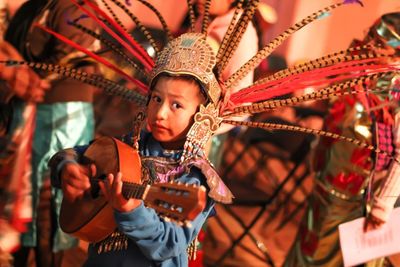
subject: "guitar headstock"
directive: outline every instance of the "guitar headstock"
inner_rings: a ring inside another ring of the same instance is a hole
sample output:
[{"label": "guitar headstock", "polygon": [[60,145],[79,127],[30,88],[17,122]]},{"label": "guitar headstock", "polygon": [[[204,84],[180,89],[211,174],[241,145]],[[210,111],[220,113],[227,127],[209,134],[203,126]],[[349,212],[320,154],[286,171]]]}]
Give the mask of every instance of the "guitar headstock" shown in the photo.
[{"label": "guitar headstock", "polygon": [[160,215],[168,218],[174,221],[180,222],[184,222],[192,220],[205,208],[206,200],[206,188],[202,186],[185,184],[173,182],[167,183],[158,183],[151,185],[151,186],[144,199],[146,206],[153,208]]}]

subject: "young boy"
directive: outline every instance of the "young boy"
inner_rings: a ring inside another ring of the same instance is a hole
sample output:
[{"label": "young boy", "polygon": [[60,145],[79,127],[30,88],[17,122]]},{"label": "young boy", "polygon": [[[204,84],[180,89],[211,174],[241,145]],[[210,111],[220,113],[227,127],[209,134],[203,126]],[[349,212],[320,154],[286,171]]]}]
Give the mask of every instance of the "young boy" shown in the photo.
[{"label": "young boy", "polygon": [[[157,174],[156,182],[178,181],[187,184],[208,185],[209,192],[205,209],[192,221],[191,227],[179,225],[173,222],[168,222],[160,218],[153,209],[145,207],[142,200],[134,199],[125,199],[122,195],[122,173],[108,175],[106,180],[100,183],[100,187],[108,202],[114,209],[114,216],[120,234],[128,238],[128,249],[98,253],[100,244],[90,244],[88,258],[84,266],[188,266],[187,248],[196,237],[203,224],[212,211],[215,200],[230,203],[233,197],[205,158],[203,150],[205,136],[211,136],[215,123],[213,117],[203,111],[214,107],[222,93],[212,71],[216,59],[211,49],[201,34],[185,34],[170,43],[160,54],[153,71],[149,101],[147,108],[147,131],[141,132],[139,147],[142,162],[151,161]],[[78,147],[73,150],[62,151],[53,156],[51,163],[53,185],[63,188],[64,198],[73,199],[81,197],[91,186],[88,175],[88,166],[79,165],[79,157],[85,151],[86,147]],[[193,119],[198,116],[207,115],[208,121]],[[91,173],[95,173],[96,169],[92,164]],[[130,135],[126,140],[133,140]],[[206,132],[198,131],[206,128]]]}]

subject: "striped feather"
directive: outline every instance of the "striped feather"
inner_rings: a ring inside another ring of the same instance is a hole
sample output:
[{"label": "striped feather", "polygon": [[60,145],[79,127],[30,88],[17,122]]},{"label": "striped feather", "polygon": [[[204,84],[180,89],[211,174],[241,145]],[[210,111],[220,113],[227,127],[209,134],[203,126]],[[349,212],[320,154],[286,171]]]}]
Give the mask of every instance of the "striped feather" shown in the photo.
[{"label": "striped feather", "polygon": [[[238,105],[249,102],[256,102],[268,100],[274,97],[283,95],[310,87],[317,89],[321,87],[325,87],[330,84],[356,78],[365,75],[377,73],[382,73],[392,71],[398,71],[400,68],[400,61],[395,57],[390,57],[388,56],[384,58],[371,58],[346,62],[342,62],[334,65],[316,69],[304,73],[296,74],[276,80],[271,81],[265,84],[254,85],[239,91],[231,95],[230,100],[234,105]],[[388,63],[383,63],[381,59],[385,59]]]},{"label": "striped feather", "polygon": [[153,5],[148,2],[144,0],[136,0],[138,1],[147,7],[152,11],[153,11],[155,15],[156,15],[160,22],[163,28],[163,31],[166,33],[168,41],[172,40],[173,38],[173,37],[170,30],[167,25],[166,21],[165,20],[161,14]]},{"label": "striped feather", "polygon": [[205,35],[207,35],[207,29],[209,25],[210,14],[209,10],[211,5],[211,0],[206,0],[206,1],[204,5],[204,17],[203,17],[201,33]]},{"label": "striped feather", "polygon": [[144,68],[139,67],[125,52],[120,49],[113,43],[112,42],[93,31],[87,28],[80,24],[73,22],[69,22],[69,24],[79,29],[83,32],[97,39],[102,42],[105,46],[111,50],[122,59],[128,63],[137,72],[148,81],[149,79],[149,74],[145,73],[143,69]]},{"label": "striped feather", "polygon": [[[132,20],[143,34],[157,53],[159,52],[159,49],[153,37],[147,29],[138,19],[128,8],[117,0],[111,0],[111,1],[125,12]],[[101,0],[104,1],[106,0]]]},{"label": "striped feather", "polygon": [[398,163],[400,163],[400,161],[396,158],[382,150],[372,145],[365,142],[344,136],[334,133],[315,129],[302,127],[293,125],[281,124],[270,123],[264,122],[238,121],[232,120],[225,120],[222,122],[236,126],[244,126],[248,127],[259,128],[270,131],[277,130],[291,131],[298,132],[320,136],[331,138],[342,141],[348,142],[358,147],[367,149],[376,153],[382,154],[392,159]]},{"label": "striped feather", "polygon": [[63,76],[85,83],[95,86],[103,90],[109,94],[119,96],[127,100],[135,102],[140,105],[146,105],[147,101],[147,97],[132,89],[129,89],[115,82],[98,75],[90,74],[86,72],[72,68],[64,66],[53,64],[48,64],[37,62],[16,61],[12,60],[8,60],[6,61],[0,61],[0,64],[6,64],[7,66],[26,65],[33,69],[45,71],[51,73],[56,73]]},{"label": "striped feather", "polygon": [[238,70],[233,74],[229,78],[225,83],[226,88],[230,88],[234,86],[242,79],[252,70],[264,59],[270,55],[280,44],[295,32],[299,30],[314,21],[318,19],[323,15],[343,5],[345,3],[336,3],[313,13],[291,27],[275,38],[267,45],[262,49]]},{"label": "striped feather", "polygon": [[372,51],[368,53],[354,54],[354,52],[357,52],[370,49],[373,46],[369,45],[364,45],[366,46],[354,47],[344,50],[330,54],[324,56],[310,61],[299,64],[293,66],[277,72],[271,75],[261,79],[257,80],[253,85],[262,84],[274,80],[286,77],[291,75],[298,74],[308,71],[333,65],[341,62],[357,60],[385,56],[387,55],[382,54],[377,54]]},{"label": "striped feather", "polygon": [[138,90],[140,90],[144,93],[148,92],[148,87],[141,82],[139,80],[135,79],[128,74],[123,71],[117,66],[113,64],[105,59],[77,44],[73,42],[64,36],[38,24],[36,24],[36,26],[51,34],[62,41],[82,52],[94,59],[98,62],[113,70],[128,80],[134,83],[138,88]]},{"label": "striped feather", "polygon": [[221,43],[216,57],[217,59],[217,65],[221,60],[221,58],[225,51],[229,40],[230,40],[230,36],[231,36],[235,27],[236,22],[238,18],[239,13],[242,9],[242,5],[244,0],[239,0],[239,1],[235,9],[234,14],[230,23],[225,34]]},{"label": "striped feather", "polygon": [[102,4],[103,3],[107,10],[111,15],[115,22],[126,32],[128,32],[127,28],[125,27],[116,15],[114,11],[112,10],[106,1],[107,0],[101,0]]},{"label": "striped feather", "polygon": [[300,96],[291,97],[286,99],[270,100],[249,105],[234,108],[231,112],[224,114],[223,118],[248,114],[254,114],[263,112],[267,111],[271,111],[281,107],[294,106],[294,105],[308,101],[312,101],[321,100],[348,95],[352,95],[362,93],[382,92],[380,91],[384,90],[379,88],[374,89],[370,89],[366,88],[370,83],[387,75],[393,75],[390,72],[386,73],[381,73],[370,75],[366,75],[355,79],[330,86],[321,90]]},{"label": "striped feather", "polygon": [[191,0],[187,0],[188,9],[189,13],[190,21],[190,32],[195,32],[195,22],[196,18],[195,17],[194,8],[192,3]]},{"label": "striped feather", "polygon": [[250,23],[259,3],[259,0],[252,0],[249,4],[245,9],[236,24],[232,33],[229,37],[229,41],[227,43],[226,47],[221,56],[220,61],[216,63],[217,76],[219,76],[223,71],[228,64],[230,59],[231,59],[238,46],[240,41],[241,41],[242,37],[246,30],[249,23]]},{"label": "striped feather", "polygon": [[[121,27],[110,18],[97,6],[87,0],[83,0],[84,2],[105,19],[118,31],[118,34],[109,27],[100,19],[94,14],[84,7],[76,2],[76,0],[71,0],[75,5],[96,22],[103,29],[109,34],[117,41],[135,57],[141,62],[147,71],[150,71],[154,65],[154,62],[149,56],[146,52],[136,41],[132,39],[130,35],[124,31]],[[118,35],[121,34],[129,43],[129,44],[123,39]]]}]

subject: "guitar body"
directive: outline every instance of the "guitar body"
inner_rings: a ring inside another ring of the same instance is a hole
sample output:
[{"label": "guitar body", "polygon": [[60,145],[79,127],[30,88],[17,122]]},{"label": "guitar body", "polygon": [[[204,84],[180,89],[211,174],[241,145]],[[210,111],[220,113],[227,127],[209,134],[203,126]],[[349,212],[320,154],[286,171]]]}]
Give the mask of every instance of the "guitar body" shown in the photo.
[{"label": "guitar body", "polygon": [[[99,242],[111,234],[116,228],[116,224],[114,220],[112,207],[108,205],[106,200],[102,195],[97,186],[92,184],[96,192],[87,192],[83,198],[72,202],[68,201],[64,198],[62,203],[60,215],[60,225],[62,230],[83,240],[90,242]],[[122,181],[130,183],[140,184],[141,176],[141,163],[138,151],[124,143],[114,138],[108,137],[102,137],[97,139],[89,146],[84,154],[84,158],[90,162],[95,164],[97,169],[96,176],[91,178],[97,179],[100,177],[104,177],[110,173],[116,174],[118,172],[122,172],[123,176]]]}]

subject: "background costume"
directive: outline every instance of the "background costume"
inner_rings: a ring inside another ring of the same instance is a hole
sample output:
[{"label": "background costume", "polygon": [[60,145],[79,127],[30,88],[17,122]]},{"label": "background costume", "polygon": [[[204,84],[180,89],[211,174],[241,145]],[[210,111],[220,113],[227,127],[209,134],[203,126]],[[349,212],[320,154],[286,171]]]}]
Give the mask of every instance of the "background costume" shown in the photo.
[{"label": "background costume", "polygon": [[[339,242],[338,225],[366,215],[366,207],[376,217],[386,222],[400,193],[400,187],[399,164],[380,154],[376,155],[370,151],[333,140],[321,139],[315,153],[315,168],[317,172],[315,186],[308,200],[308,207],[299,231],[297,239],[287,259],[285,266],[343,266]],[[390,154],[398,156],[399,136],[399,99],[397,93],[400,75],[394,73],[387,75],[368,85],[370,89],[384,89],[384,91],[361,94],[334,99],[330,103],[329,113],[325,121],[325,128],[329,131],[352,137],[375,145]],[[392,13],[383,17],[372,26],[369,34],[371,38],[377,42],[384,40],[388,46],[387,35],[379,35],[390,29],[394,31],[398,25],[391,23],[400,21],[400,14]],[[383,266],[384,258],[370,262],[368,266]],[[386,31],[382,23],[388,23]],[[393,47],[398,49],[398,45]]]},{"label": "background costume", "polygon": [[[36,254],[36,259],[38,266],[50,266],[54,260],[52,254],[76,245],[76,241],[62,232],[58,227],[57,218],[62,196],[61,191],[50,188],[48,161],[55,152],[65,147],[87,143],[93,136],[94,123],[93,119],[92,102],[93,87],[55,76],[49,78],[52,82],[52,87],[46,94],[44,103],[37,105],[36,124],[36,130],[33,139],[32,168],[32,193],[33,201],[32,205],[33,213],[32,222],[29,226],[29,230],[22,237],[22,249],[15,255],[15,266],[25,265],[28,257],[29,248],[35,248]],[[16,47],[27,61],[40,61],[50,63],[60,63],[83,68],[94,70],[86,60],[81,60],[82,54],[74,52],[72,48],[34,26],[34,22],[45,25],[65,34],[88,48],[94,48],[94,38],[84,37],[73,28],[68,25],[67,21],[83,14],[69,1],[28,1],[19,9],[11,21],[5,38]],[[87,26],[94,30],[96,25],[88,21]],[[58,259],[58,264],[61,264],[61,259]]]}]

